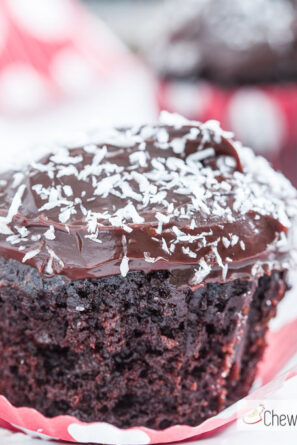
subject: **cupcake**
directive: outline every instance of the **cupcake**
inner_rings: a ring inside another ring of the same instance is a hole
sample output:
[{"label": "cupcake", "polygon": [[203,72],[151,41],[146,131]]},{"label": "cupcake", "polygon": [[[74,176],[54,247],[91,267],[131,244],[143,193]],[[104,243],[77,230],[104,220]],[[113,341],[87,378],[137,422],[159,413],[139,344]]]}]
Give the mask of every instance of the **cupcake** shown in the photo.
[{"label": "cupcake", "polygon": [[198,120],[219,119],[224,127],[233,131],[240,140],[268,158],[296,184],[297,146],[297,137],[295,121],[297,110],[297,0],[222,0],[218,2],[214,0],[168,1],[163,27],[150,51],[149,57],[153,66],[159,75],[160,82],[158,98],[160,108],[185,113],[189,118]]},{"label": "cupcake", "polygon": [[84,421],[103,421],[120,427],[141,426],[160,429],[177,424],[197,425],[248,393],[255,377],[257,365],[263,354],[268,323],[287,289],[287,272],[294,264],[293,226],[297,213],[296,190],[282,174],[275,172],[265,160],[233,140],[230,133],[222,131],[216,122],[191,122],[177,115],[163,113],[159,124],[99,132],[79,147],[62,147],[19,171],[2,172],[0,179],[0,327],[0,392],[15,406],[33,407],[48,417],[70,414]]}]

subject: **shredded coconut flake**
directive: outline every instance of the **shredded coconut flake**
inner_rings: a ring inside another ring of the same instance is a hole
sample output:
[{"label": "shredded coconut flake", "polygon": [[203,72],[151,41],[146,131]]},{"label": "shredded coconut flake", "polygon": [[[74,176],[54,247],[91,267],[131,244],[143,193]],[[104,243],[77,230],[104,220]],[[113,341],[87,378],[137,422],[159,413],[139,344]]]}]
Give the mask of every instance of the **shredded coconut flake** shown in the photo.
[{"label": "shredded coconut flake", "polygon": [[56,238],[55,234],[55,230],[53,225],[51,225],[48,230],[44,233],[44,237],[48,240],[54,240]]},{"label": "shredded coconut flake", "polygon": [[[231,134],[220,129],[217,121],[209,121],[203,124],[187,120],[179,115],[163,112],[160,120],[167,128],[154,125],[102,132],[95,136],[96,144],[89,140],[79,149],[73,150],[63,147],[44,161],[32,164],[30,170],[31,192],[35,203],[39,205],[36,216],[49,221],[50,227],[41,235],[34,233],[34,228],[21,227],[15,216],[20,212],[24,194],[26,189],[24,171],[14,174],[8,182],[13,194],[7,216],[0,216],[0,234],[12,245],[29,255],[29,243],[41,241],[46,244],[55,239],[54,218],[70,232],[69,225],[83,224],[87,229],[85,238],[99,244],[105,243],[98,236],[100,226],[109,231],[119,227],[124,235],[120,271],[125,277],[129,269],[128,246],[136,230],[151,228],[152,251],[144,253],[144,260],[149,263],[165,260],[158,254],[164,252],[166,259],[175,252],[179,255],[184,255],[184,262],[198,264],[192,283],[200,283],[210,272],[210,265],[215,261],[222,270],[223,279],[227,277],[228,266],[238,246],[245,252],[248,241],[244,233],[240,236],[230,232],[238,230],[232,224],[248,220],[255,237],[259,236],[259,218],[270,216],[289,229],[297,215],[296,191],[282,175],[273,171],[267,162],[239,144],[232,141],[231,156],[216,154],[217,144],[224,144],[224,138],[229,138]],[[61,268],[63,261],[49,248],[49,259],[45,270],[52,275],[55,266]],[[277,236],[269,247],[272,255],[276,248],[286,252],[289,244],[288,238]],[[41,173],[47,177],[45,183],[34,183]],[[233,154],[238,153],[243,171],[237,166],[237,157]],[[1,193],[5,193],[5,184],[0,179]],[[204,230],[214,224],[215,230]],[[152,256],[153,246],[158,253]],[[214,158],[212,163],[205,162],[210,158]],[[191,155],[186,149],[191,146]]]},{"label": "shredded coconut flake", "polygon": [[150,263],[154,263],[160,260],[166,260],[163,257],[159,256],[155,258],[150,256],[149,252],[144,252],[144,258],[146,262]]},{"label": "shredded coconut flake", "polygon": [[126,277],[126,276],[129,271],[129,267],[128,262],[129,264],[129,260],[126,255],[122,259],[120,267],[120,271],[122,276],[125,277]]},{"label": "shredded coconut flake", "polygon": [[39,247],[38,249],[32,250],[27,252],[24,256],[22,260],[23,264],[24,263],[29,260],[38,255],[40,252],[41,251]]},{"label": "shredded coconut flake", "polygon": [[26,188],[26,186],[25,184],[21,184],[18,188],[16,193],[15,194],[9,209],[8,212],[6,219],[6,223],[10,223],[15,215],[16,215],[22,202],[22,197],[24,192]]}]

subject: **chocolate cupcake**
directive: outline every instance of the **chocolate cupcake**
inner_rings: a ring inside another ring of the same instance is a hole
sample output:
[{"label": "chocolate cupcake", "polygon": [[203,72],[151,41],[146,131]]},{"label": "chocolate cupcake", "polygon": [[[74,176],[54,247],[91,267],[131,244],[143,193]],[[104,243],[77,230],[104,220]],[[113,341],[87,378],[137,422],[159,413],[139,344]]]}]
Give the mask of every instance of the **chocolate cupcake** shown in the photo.
[{"label": "chocolate cupcake", "polygon": [[281,169],[296,185],[297,145],[297,136],[295,128],[295,118],[297,110],[297,0],[223,0],[219,2],[215,0],[170,0],[164,14],[164,25],[149,53],[149,59],[160,77],[159,102],[160,108],[185,113],[189,118],[200,120],[217,119],[228,129],[233,130],[238,138],[270,159],[276,168]]},{"label": "chocolate cupcake", "polygon": [[202,124],[164,113],[160,124],[102,132],[79,148],[62,148],[20,171],[1,173],[0,217],[0,393],[16,406],[34,407],[48,417],[69,413],[84,421],[103,421],[122,427],[140,425],[160,429],[176,424],[197,425],[249,392],[264,350],[267,327],[287,289],[287,271],[295,264],[292,226],[297,214],[296,191],[280,173],[276,173],[265,160],[236,142],[213,121]]},{"label": "chocolate cupcake", "polygon": [[159,72],[165,77],[196,78],[210,80],[222,85],[238,85],[255,83],[280,82],[295,81],[297,76],[297,0],[243,0],[239,2],[235,0],[221,0],[219,5],[216,0],[189,0],[169,2],[169,8],[170,20],[164,26],[164,33],[160,38],[152,55]]}]

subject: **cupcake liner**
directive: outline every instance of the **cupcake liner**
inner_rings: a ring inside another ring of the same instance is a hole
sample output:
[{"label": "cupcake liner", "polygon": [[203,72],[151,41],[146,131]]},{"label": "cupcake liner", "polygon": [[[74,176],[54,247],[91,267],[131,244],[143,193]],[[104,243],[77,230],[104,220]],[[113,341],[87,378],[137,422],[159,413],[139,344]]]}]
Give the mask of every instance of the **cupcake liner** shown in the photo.
[{"label": "cupcake liner", "polygon": [[275,167],[281,170],[297,185],[296,171],[297,159],[297,129],[296,125],[297,103],[297,84],[264,84],[252,86],[232,87],[220,87],[208,82],[196,81],[198,82],[168,80],[159,82],[157,98],[160,110],[166,110],[180,113],[193,120],[204,121],[211,119],[219,120],[223,128],[234,132],[237,139],[254,149],[269,159]]},{"label": "cupcake liner", "polygon": [[[243,399],[232,405],[214,417],[210,418],[196,427],[181,425],[173,426],[161,431],[153,430],[141,426],[125,429],[121,429],[105,422],[94,422],[88,423],[82,422],[74,417],[67,415],[58,416],[53,418],[47,418],[34,409],[23,407],[16,408],[4,397],[0,395],[0,426],[17,431],[21,431],[33,437],[62,440],[74,443],[92,443],[116,445],[139,445],[169,443],[213,435],[237,419],[239,414],[244,415],[246,411],[239,411]],[[285,385],[288,380],[297,379],[297,363],[289,369],[284,369],[285,364],[297,354],[296,336],[297,332],[297,318],[285,324],[277,331],[268,333],[268,347],[259,368],[255,385],[256,389],[249,394],[245,399],[253,400],[263,400],[271,398],[274,393]]]}]

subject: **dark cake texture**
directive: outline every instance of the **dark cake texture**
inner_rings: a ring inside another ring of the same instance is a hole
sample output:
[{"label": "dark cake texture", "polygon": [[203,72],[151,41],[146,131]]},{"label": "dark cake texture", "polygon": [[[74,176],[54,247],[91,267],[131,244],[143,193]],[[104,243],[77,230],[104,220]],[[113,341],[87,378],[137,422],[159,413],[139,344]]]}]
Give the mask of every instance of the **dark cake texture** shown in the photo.
[{"label": "dark cake texture", "polygon": [[287,271],[295,265],[293,228],[297,213],[296,191],[282,175],[274,171],[267,162],[236,142],[214,122],[202,124],[164,113],[161,124],[100,132],[77,148],[58,147],[53,153],[19,171],[0,173],[0,391],[13,405],[34,407],[47,416],[71,414],[85,421],[105,421],[120,427],[139,425],[160,429],[176,424],[197,425],[249,392],[264,350],[268,324],[287,288]]},{"label": "dark cake texture", "polygon": [[252,282],[237,280],[222,284],[209,284],[196,290],[178,289],[170,284],[169,271],[157,271],[146,274],[132,271],[126,278],[116,276],[99,279],[88,279],[71,282],[63,276],[42,280],[36,269],[14,262],[1,260],[1,308],[0,323],[2,334],[0,350],[1,360],[6,364],[0,368],[0,392],[17,406],[32,406],[50,417],[66,412],[86,421],[102,420],[123,427],[142,425],[159,429],[182,423],[196,425],[225,407],[233,400],[247,393],[255,377],[256,367],[265,346],[264,336],[269,319],[274,315],[277,302],[282,298],[286,289],[285,274],[276,272]]}]

